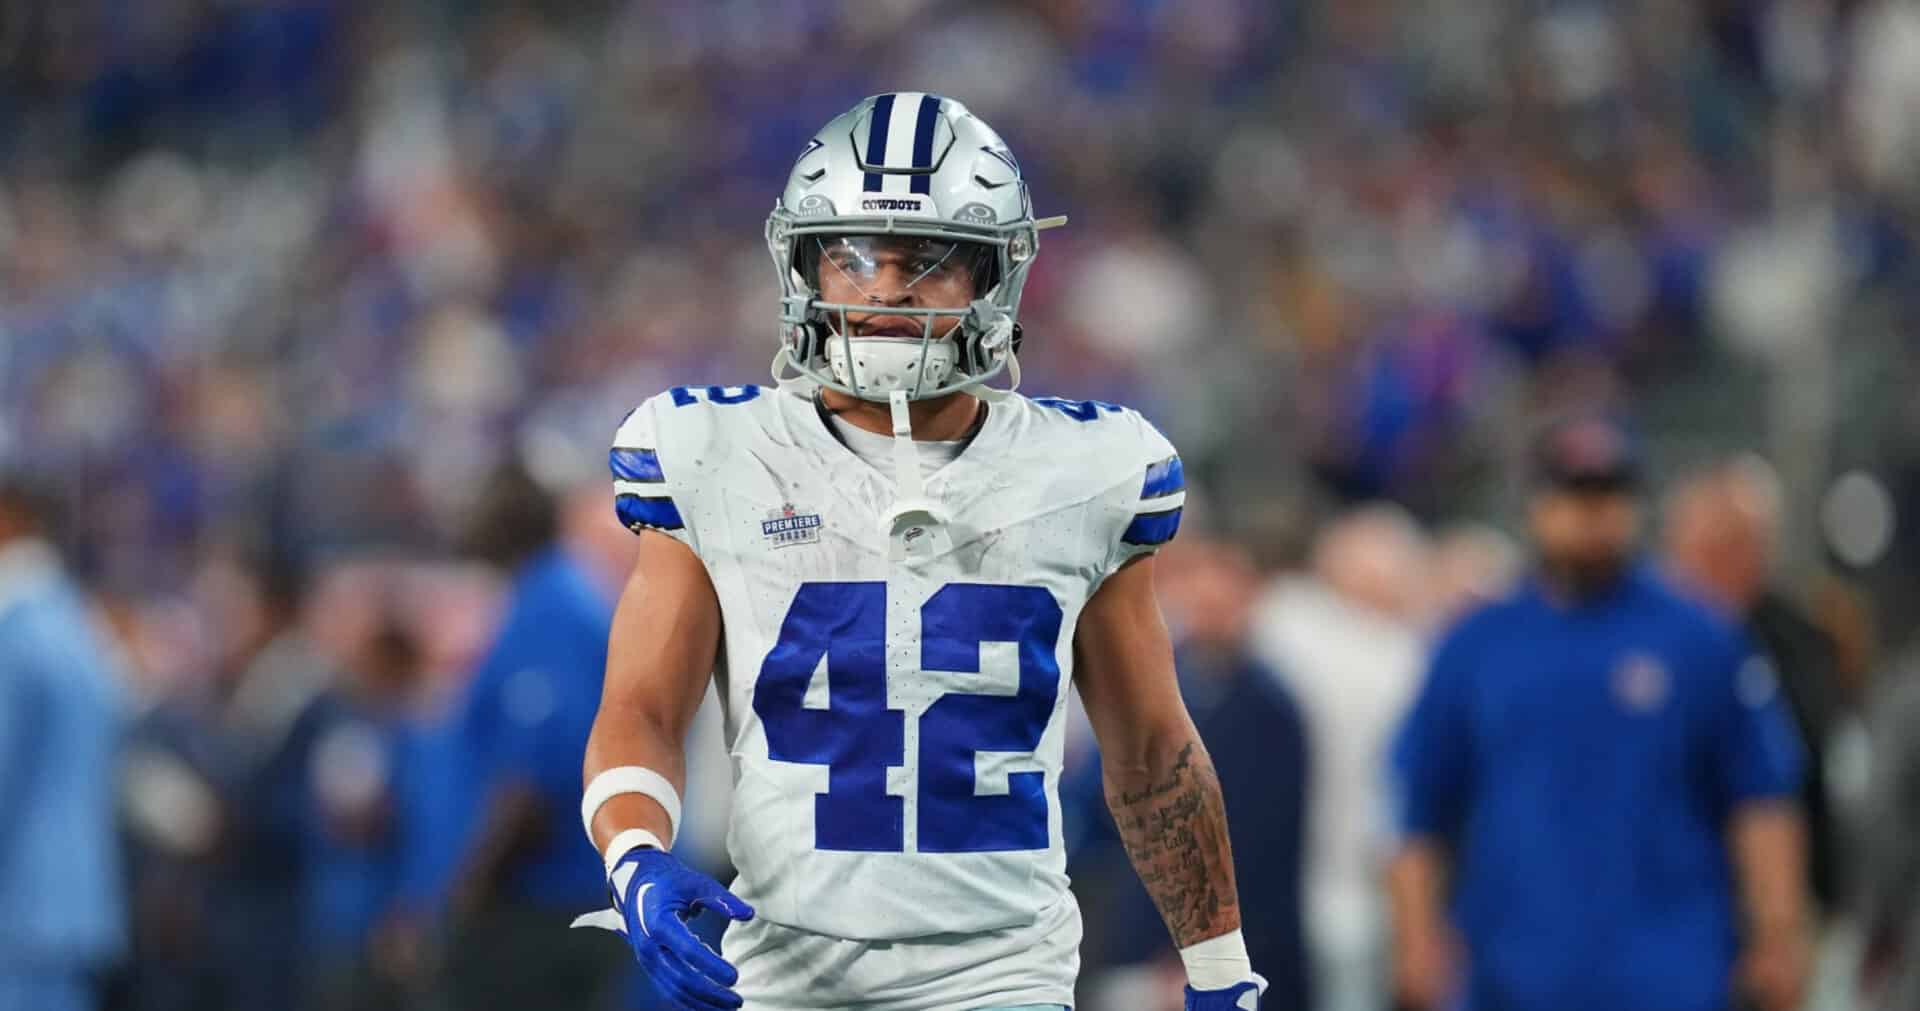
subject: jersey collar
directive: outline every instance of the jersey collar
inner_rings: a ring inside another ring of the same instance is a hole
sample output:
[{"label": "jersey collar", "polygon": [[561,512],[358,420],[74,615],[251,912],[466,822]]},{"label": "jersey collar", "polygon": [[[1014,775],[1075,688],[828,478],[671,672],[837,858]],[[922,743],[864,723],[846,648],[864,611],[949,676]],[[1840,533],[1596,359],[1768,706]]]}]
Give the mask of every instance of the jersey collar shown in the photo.
[{"label": "jersey collar", "polygon": [[[993,411],[990,402],[984,398],[976,398],[979,406],[974,422],[962,439],[964,444],[954,458],[935,470],[927,479],[929,483],[939,479],[973,456],[982,435],[992,429],[998,431],[1007,411]],[[837,430],[819,389],[815,387],[810,396],[813,417],[810,422],[803,422],[802,427],[824,432],[834,441],[838,452],[859,465],[870,469],[884,477],[891,478],[853,451],[847,444],[844,436]]]}]

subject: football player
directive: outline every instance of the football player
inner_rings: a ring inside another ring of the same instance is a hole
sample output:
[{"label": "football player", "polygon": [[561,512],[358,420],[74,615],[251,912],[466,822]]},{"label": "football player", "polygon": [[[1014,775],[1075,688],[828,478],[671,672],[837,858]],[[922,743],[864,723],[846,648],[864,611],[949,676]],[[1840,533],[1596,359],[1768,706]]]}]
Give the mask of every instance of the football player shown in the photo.
[{"label": "football player", "polygon": [[[1017,162],[999,136],[958,102],[928,93],[873,96],[823,127],[802,153],[765,229],[782,290],[774,385],[679,387],[644,402],[620,424],[610,458],[620,520],[640,536],[637,562],[616,614],[603,699],[587,754],[583,820],[607,867],[616,908],[585,921],[622,931],[659,989],[682,1008],[1057,1009],[1072,1004],[1082,924],[1067,882],[1058,791],[1069,680],[1077,685],[1100,744],[1109,804],[1128,851],[1186,962],[1189,1009],[1256,1009],[1264,983],[1247,964],[1219,783],[1177,691],[1169,640],[1153,594],[1153,552],[1175,535],[1185,494],[1180,460],[1164,437],[1135,412],[1104,403],[1018,396],[1019,301],[1041,231]],[[684,734],[712,679],[723,701],[735,782],[728,844],[738,875],[729,891],[670,854],[680,817]],[[685,919],[705,908],[732,918],[721,957],[690,932]]]}]

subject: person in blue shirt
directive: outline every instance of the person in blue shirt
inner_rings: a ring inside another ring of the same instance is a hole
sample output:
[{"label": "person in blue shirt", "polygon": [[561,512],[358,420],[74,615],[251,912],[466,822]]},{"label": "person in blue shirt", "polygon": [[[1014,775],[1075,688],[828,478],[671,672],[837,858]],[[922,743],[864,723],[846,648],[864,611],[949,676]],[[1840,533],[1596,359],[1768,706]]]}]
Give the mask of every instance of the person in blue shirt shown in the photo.
[{"label": "person in blue shirt", "polygon": [[116,769],[121,732],[120,685],[107,648],[84,599],[44,536],[45,501],[17,476],[0,472],[0,813],[0,1000],[0,1008],[39,1011],[88,1011],[99,1006],[96,984],[126,953],[126,923],[116,823]]},{"label": "person in blue shirt", "polygon": [[349,673],[307,707],[292,732],[299,776],[288,792],[296,801],[301,856],[304,935],[301,945],[309,973],[304,985],[305,1006],[313,1011],[378,1011],[408,1007],[408,983],[376,944],[376,930],[392,911],[400,892],[404,849],[398,807],[404,800],[409,751],[407,714],[422,673],[420,647],[409,630],[390,619],[369,635]]},{"label": "person in blue shirt", "polygon": [[474,550],[512,575],[501,627],[474,675],[452,731],[462,764],[459,775],[481,784],[463,853],[449,888],[454,940],[446,969],[451,1003],[465,1010],[600,1006],[618,993],[631,961],[617,935],[585,939],[567,929],[574,915],[605,903],[604,868],[579,830],[580,775],[586,744],[599,703],[613,603],[567,535],[563,507],[520,466],[510,462],[496,474],[476,524]]},{"label": "person in blue shirt", "polygon": [[1391,760],[1400,840],[1389,874],[1395,922],[1397,989],[1407,1006],[1470,1011],[1726,1011],[1748,1001],[1764,1011],[1789,1011],[1799,1004],[1807,969],[1802,827],[1795,803],[1800,752],[1770,672],[1735,628],[1671,588],[1634,556],[1640,519],[1634,446],[1624,428],[1601,416],[1556,424],[1540,441],[1529,521],[1539,560],[1537,577],[1511,597],[1466,616],[1435,648],[1426,682],[1396,741]]}]

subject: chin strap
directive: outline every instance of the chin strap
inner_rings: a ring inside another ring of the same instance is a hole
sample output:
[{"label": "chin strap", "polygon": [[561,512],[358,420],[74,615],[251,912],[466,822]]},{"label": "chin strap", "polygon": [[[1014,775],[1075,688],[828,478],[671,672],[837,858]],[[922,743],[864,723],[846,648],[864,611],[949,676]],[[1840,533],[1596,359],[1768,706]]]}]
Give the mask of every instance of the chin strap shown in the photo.
[{"label": "chin strap", "polygon": [[813,397],[821,387],[816,379],[793,367],[790,352],[787,348],[783,347],[776,352],[772,361],[771,374],[777,390],[784,394],[790,394],[809,399]]},{"label": "chin strap", "polygon": [[776,386],[783,384],[791,379],[803,378],[797,374],[791,376],[787,374],[791,366],[792,358],[789,350],[784,344],[776,350],[771,362],[770,373]]},{"label": "chin strap", "polygon": [[889,396],[894,441],[893,448],[896,486],[898,490],[897,513],[899,505],[921,502],[924,498],[924,482],[919,463],[919,454],[912,438],[908,392],[895,390]]},{"label": "chin strap", "polygon": [[1004,373],[1008,377],[1009,383],[1006,387],[995,387],[983,382],[975,383],[965,388],[965,392],[987,402],[998,403],[1015,394],[1021,382],[1021,372],[1018,357],[1013,353],[1008,351]]},{"label": "chin strap", "polygon": [[908,561],[933,557],[943,554],[951,548],[951,537],[944,514],[926,495],[918,448],[912,438],[909,398],[906,391],[894,391],[889,396],[894,441],[893,448],[894,476],[898,495],[885,524],[890,544],[890,558],[895,561]]},{"label": "chin strap", "polygon": [[969,324],[980,329],[979,347],[984,353],[1004,352],[1005,372],[1009,380],[1005,388],[990,387],[985,381],[977,382],[967,387],[967,392],[991,401],[996,401],[1018,390],[1021,382],[1020,367],[1016,352],[1018,328],[1009,316],[1002,313],[987,299],[976,299],[970,307]]}]

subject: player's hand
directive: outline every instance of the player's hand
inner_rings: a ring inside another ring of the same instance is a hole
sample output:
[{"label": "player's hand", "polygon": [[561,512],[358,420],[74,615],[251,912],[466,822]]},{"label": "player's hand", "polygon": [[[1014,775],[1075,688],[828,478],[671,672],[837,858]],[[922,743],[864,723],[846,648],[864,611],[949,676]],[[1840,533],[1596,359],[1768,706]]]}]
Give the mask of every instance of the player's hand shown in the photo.
[{"label": "player's hand", "polygon": [[1436,1011],[1454,997],[1459,983],[1459,967],[1462,961],[1458,941],[1445,925],[1430,925],[1423,928],[1404,930],[1398,940],[1394,957],[1396,998],[1404,1005],[1424,1011]]},{"label": "player's hand", "polygon": [[1211,990],[1196,990],[1189,986],[1185,988],[1184,1011],[1258,1011],[1261,997],[1268,985],[1266,980],[1255,973],[1252,978],[1225,989]]},{"label": "player's hand", "polygon": [[1794,1011],[1804,1000],[1810,968],[1811,956],[1806,932],[1797,927],[1759,931],[1750,938],[1742,954],[1738,971],[1738,981],[1743,991],[1761,1011]]},{"label": "player's hand", "polygon": [[633,871],[621,887],[616,883],[616,909],[624,936],[660,994],[677,1008],[701,1011],[741,1008],[743,1000],[731,987],[738,981],[738,971],[692,932],[687,921],[701,910],[714,909],[736,921],[750,920],[754,914],[752,908],[708,876],[691,868],[670,854],[648,847],[635,847],[616,862],[609,877],[618,884],[629,866]]}]

